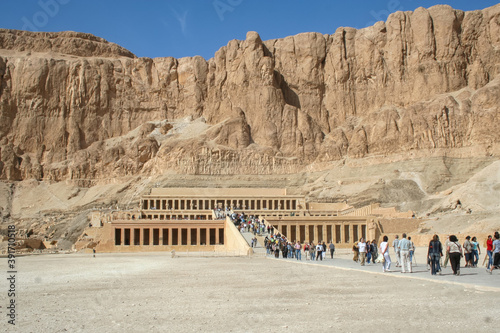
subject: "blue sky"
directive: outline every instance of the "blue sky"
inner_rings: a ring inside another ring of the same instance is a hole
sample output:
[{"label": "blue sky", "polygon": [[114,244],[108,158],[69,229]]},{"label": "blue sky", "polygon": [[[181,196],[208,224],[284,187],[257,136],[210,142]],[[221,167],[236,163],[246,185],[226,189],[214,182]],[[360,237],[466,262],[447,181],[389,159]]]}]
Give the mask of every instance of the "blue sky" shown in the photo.
[{"label": "blue sky", "polygon": [[[124,47],[141,57],[180,57],[200,55],[207,59],[212,57],[217,50],[233,39],[245,39],[246,31],[257,31],[263,40],[284,37],[310,31],[331,34],[339,27],[346,26],[361,28],[371,25],[377,21],[386,19],[389,12],[400,10],[413,10],[418,7],[429,7],[444,1],[388,0],[379,1],[375,0],[343,1],[327,0],[189,0],[180,1],[166,0],[133,1],[129,0],[114,1],[101,0],[1,0],[0,28],[32,30],[33,31],[61,31],[68,30],[92,33]],[[480,9],[494,5],[497,1],[448,0],[446,3],[457,9],[466,10]]]}]

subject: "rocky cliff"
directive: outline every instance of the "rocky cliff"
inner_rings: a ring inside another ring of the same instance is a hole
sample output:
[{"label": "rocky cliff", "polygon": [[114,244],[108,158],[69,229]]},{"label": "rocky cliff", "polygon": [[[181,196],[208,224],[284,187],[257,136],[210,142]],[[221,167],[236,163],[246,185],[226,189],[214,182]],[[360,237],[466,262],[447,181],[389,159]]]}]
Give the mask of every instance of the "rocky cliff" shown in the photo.
[{"label": "rocky cliff", "polygon": [[440,150],[446,152],[462,147],[483,155],[498,155],[500,106],[500,4],[480,11],[465,12],[442,6],[391,14],[387,20],[364,29],[338,28],[333,35],[306,33],[281,39],[262,41],[257,33],[249,32],[245,41],[232,40],[208,61],[200,57],[184,58],[137,58],[129,51],[92,35],[72,32],[40,33],[0,30],[0,179],[11,180],[35,179],[97,181],[131,175],[161,175],[169,172],[203,175],[266,174],[291,174],[325,163],[344,159]]}]

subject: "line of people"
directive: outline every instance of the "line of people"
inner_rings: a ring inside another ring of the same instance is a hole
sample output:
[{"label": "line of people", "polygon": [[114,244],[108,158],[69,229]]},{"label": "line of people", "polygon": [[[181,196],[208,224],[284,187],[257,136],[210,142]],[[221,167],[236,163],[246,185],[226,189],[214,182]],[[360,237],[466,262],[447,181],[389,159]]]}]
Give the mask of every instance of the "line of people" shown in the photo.
[{"label": "line of people", "polygon": [[264,241],[267,254],[274,254],[275,258],[279,258],[281,252],[281,258],[294,258],[298,260],[302,260],[302,250],[304,253],[306,260],[325,260],[327,251],[329,248],[331,260],[332,259],[335,251],[335,246],[332,241],[327,247],[326,242],[318,242],[318,244],[314,244],[313,242],[307,242],[302,246],[300,241],[289,242],[286,238],[280,234],[274,234],[269,237],[267,235]]},{"label": "line of people", "polygon": [[[441,274],[442,268],[446,268],[449,261],[454,275],[460,276],[461,258],[465,257],[465,267],[477,267],[481,252],[479,244],[476,237],[467,236],[463,245],[460,244],[456,235],[449,235],[443,247],[438,235],[434,235],[428,246],[427,255],[427,264],[432,275]],[[392,244],[396,258],[396,267],[401,266],[401,273],[412,272],[412,258],[414,254],[415,247],[410,237],[403,233],[401,241],[397,234]],[[487,255],[483,264],[488,260],[486,271],[491,275],[493,270],[500,268],[500,236],[498,232],[495,232],[493,241],[491,234],[486,241],[487,251]],[[384,272],[390,271],[391,261],[389,253],[389,245],[387,236],[383,236],[383,240],[379,247],[380,256]],[[443,256],[444,251],[446,255],[443,265],[441,265],[441,260]],[[362,243],[357,249],[363,248]]]}]

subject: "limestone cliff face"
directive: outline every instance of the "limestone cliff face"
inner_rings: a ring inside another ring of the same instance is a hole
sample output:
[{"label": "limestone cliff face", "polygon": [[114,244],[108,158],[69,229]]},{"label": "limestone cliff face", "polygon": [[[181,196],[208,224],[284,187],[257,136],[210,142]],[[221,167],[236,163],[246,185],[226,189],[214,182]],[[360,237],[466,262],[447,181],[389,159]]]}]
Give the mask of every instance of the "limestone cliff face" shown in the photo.
[{"label": "limestone cliff face", "polygon": [[0,179],[16,180],[30,178],[60,180],[71,179],[94,180],[144,173],[183,172],[197,174],[261,174],[298,172],[314,162],[327,162],[349,157],[398,154],[414,150],[479,146],[488,148],[500,142],[500,22],[500,4],[480,11],[463,12],[444,5],[391,14],[387,20],[364,29],[340,28],[332,35],[305,33],[277,40],[262,41],[256,32],[249,32],[245,41],[232,40],[207,61],[200,57],[184,58],[137,58],[127,50],[92,35],[72,32],[40,33],[0,30]]}]

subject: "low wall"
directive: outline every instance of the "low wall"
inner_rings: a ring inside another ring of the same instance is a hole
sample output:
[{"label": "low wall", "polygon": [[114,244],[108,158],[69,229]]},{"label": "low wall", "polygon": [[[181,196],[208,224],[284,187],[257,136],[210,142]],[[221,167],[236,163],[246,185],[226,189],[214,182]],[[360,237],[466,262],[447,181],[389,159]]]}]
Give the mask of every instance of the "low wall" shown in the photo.
[{"label": "low wall", "polygon": [[249,255],[253,254],[253,250],[246,241],[241,234],[229,217],[227,217],[224,224],[225,228],[225,241],[224,243],[225,251],[232,251],[241,253],[245,253]]}]

